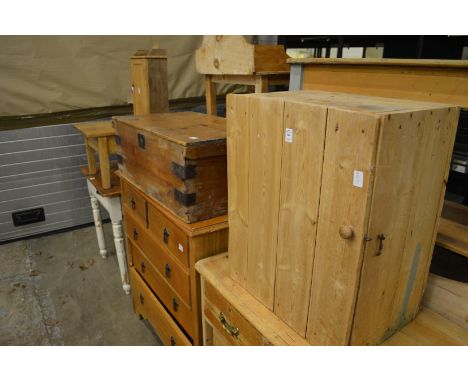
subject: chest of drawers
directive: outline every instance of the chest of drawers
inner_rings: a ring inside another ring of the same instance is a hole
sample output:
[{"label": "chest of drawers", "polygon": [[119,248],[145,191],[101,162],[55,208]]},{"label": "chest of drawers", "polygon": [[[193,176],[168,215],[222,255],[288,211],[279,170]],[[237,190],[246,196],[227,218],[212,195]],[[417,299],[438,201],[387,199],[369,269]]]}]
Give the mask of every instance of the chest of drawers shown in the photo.
[{"label": "chest of drawers", "polygon": [[124,176],[120,174],[122,185],[122,199],[127,245],[128,260],[135,312],[150,323],[165,345],[198,345],[202,342],[200,311],[200,281],[194,267],[195,262],[206,257],[221,253],[227,249],[228,232],[226,215],[201,222],[189,224],[183,222],[159,203],[147,195]]},{"label": "chest of drawers", "polygon": [[197,271],[202,275],[202,293],[204,344],[218,346],[268,346],[272,345],[283,346],[304,346],[309,344],[306,340],[280,319],[230,277],[227,252],[201,261],[196,264]]}]

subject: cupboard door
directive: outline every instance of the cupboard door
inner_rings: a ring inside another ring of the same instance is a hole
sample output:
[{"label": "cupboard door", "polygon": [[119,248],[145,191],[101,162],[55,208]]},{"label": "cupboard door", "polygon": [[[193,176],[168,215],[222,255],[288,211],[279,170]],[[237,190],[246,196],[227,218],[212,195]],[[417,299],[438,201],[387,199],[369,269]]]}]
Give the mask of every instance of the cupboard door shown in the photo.
[{"label": "cupboard door", "polygon": [[132,62],[132,70],[133,92],[133,103],[134,115],[142,115],[150,113],[149,97],[148,80],[148,73],[147,60],[143,59],[133,59]]},{"label": "cupboard door", "polygon": [[306,339],[312,344],[325,345],[347,345],[349,341],[365,241],[364,236],[366,232],[372,193],[375,158],[379,129],[379,118],[372,115],[329,108],[328,112],[325,145],[315,256],[313,270]]},{"label": "cupboard door", "polygon": [[[458,113],[453,108],[427,111],[419,111],[382,117],[382,129],[375,171],[375,184],[369,223],[368,236],[372,239],[366,247],[361,274],[361,278],[351,340],[352,345],[378,344],[414,318],[419,308],[423,286],[426,280],[434,243],[434,237],[445,191],[445,184],[451,156],[450,152],[453,142]],[[386,237],[380,250],[378,236],[382,234]]]}]

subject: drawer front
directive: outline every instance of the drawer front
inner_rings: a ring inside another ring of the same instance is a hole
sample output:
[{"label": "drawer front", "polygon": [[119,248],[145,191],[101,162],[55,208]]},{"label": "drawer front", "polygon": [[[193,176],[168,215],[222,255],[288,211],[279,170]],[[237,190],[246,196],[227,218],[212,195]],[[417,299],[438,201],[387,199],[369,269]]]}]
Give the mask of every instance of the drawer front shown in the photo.
[{"label": "drawer front", "polygon": [[[191,306],[190,301],[190,289],[189,276],[188,272],[181,267],[177,262],[172,260],[170,256],[160,251],[155,247],[153,251],[149,252],[146,251],[142,252],[136,245],[132,245],[132,250],[133,264],[145,278],[152,288],[154,284],[150,283],[150,279],[160,278],[166,281],[187,306]],[[157,272],[157,276],[152,276]]]},{"label": "drawer front", "polygon": [[125,239],[126,243],[126,251],[127,261],[128,267],[132,267],[134,265],[133,262],[133,257],[132,252],[133,250],[131,241],[127,235]]},{"label": "drawer front", "polygon": [[188,244],[188,236],[175,224],[164,216],[164,214],[152,205],[148,204],[148,223],[149,229],[155,238],[161,246],[166,248],[185,265],[188,266],[188,255],[189,251]]},{"label": "drawer front", "polygon": [[132,241],[128,247],[132,247],[132,256],[131,263],[133,266],[136,262],[134,254],[139,248],[150,262],[153,268],[157,269],[159,273],[176,291],[187,305],[191,306],[190,292],[189,271],[165,248],[161,248],[160,244],[158,244],[144,227],[142,227],[128,210],[124,208],[125,216],[125,228],[128,241]]},{"label": "drawer front", "polygon": [[188,338],[177,325],[167,312],[163,306],[153,294],[135,270],[131,267],[130,273],[132,288],[132,293],[135,312],[149,321],[160,338],[165,345],[177,345],[190,346],[191,342]]},{"label": "drawer front", "polygon": [[132,211],[142,225],[147,226],[147,203],[146,201],[133,186],[130,185],[127,181],[123,180],[122,183],[122,195],[123,205]]},{"label": "drawer front", "polygon": [[204,317],[209,323],[213,327],[214,331],[219,338],[216,342],[219,344],[244,345],[250,346],[271,345],[271,342],[267,339],[246,319],[209,283],[205,279],[204,284]]},{"label": "drawer front", "polygon": [[[133,240],[131,244],[133,263],[135,267],[158,297],[175,318],[192,337],[193,333],[192,313],[191,309],[165,279],[152,265],[148,258],[148,256],[141,253],[148,253],[147,250],[149,247],[149,253],[153,253],[157,246],[151,246],[152,242],[149,238],[148,234],[138,225],[126,218],[126,229],[133,232],[133,237],[129,236],[129,240]],[[139,233],[135,236],[135,232]]]}]

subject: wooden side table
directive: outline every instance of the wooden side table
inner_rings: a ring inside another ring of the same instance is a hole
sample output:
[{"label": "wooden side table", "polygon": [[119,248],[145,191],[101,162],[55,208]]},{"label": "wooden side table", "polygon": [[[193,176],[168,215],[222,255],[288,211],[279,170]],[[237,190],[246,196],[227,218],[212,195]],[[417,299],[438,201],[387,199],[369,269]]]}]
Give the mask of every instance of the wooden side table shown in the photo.
[{"label": "wooden side table", "polygon": [[108,213],[111,220],[116,252],[123,288],[126,294],[130,294],[130,287],[122,226],[122,212],[120,198],[121,192],[120,181],[117,175],[114,173],[117,169],[117,164],[112,163],[110,167],[112,171],[111,182],[111,187],[107,189],[103,188],[99,171],[96,175],[89,174],[88,167],[82,167],[81,171],[87,178],[87,183],[88,191],[90,196],[100,255],[104,258],[107,258],[108,254],[104,237],[100,207],[101,205]]},{"label": "wooden side table", "polygon": [[[119,177],[114,173],[117,169],[117,163],[111,163],[109,157],[116,152],[115,137],[115,130],[113,129],[111,120],[102,122],[82,123],[74,125],[85,137],[86,148],[87,152],[88,166],[82,166],[81,171],[87,179],[87,186],[90,197],[98,244],[100,254],[103,258],[107,258],[107,251],[104,237],[100,207],[101,206],[107,210],[111,219],[116,252],[123,288],[126,294],[130,294],[130,288],[122,228],[122,212],[120,200],[121,189]],[[96,151],[99,156],[99,169],[97,166],[95,156]]]},{"label": "wooden side table", "polygon": [[95,175],[97,171],[95,154],[97,153],[99,157],[99,163],[102,185],[103,190],[111,188],[110,155],[116,153],[115,130],[113,129],[111,121],[97,121],[99,122],[84,123],[80,123],[73,125],[84,135],[85,140],[88,164],[88,171],[89,175]]}]

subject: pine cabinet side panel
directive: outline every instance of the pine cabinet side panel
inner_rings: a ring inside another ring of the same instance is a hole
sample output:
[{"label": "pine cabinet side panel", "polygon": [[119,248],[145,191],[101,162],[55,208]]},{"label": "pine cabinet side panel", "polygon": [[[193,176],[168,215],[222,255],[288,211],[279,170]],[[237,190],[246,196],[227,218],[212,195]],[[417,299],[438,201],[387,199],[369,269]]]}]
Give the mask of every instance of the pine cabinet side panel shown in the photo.
[{"label": "pine cabinet side panel", "polygon": [[245,96],[228,95],[227,100],[227,150],[228,194],[229,239],[229,260],[231,277],[244,287],[246,286],[247,274],[248,237],[249,223],[248,219],[249,207],[249,161],[250,149],[249,140],[250,104],[250,98]]},{"label": "pine cabinet side panel", "polygon": [[278,218],[280,187],[281,161],[283,137],[283,114],[284,104],[282,100],[264,97],[250,97],[250,140],[249,175],[249,224],[248,247],[247,290],[251,293],[269,309],[273,311],[274,290],[276,267],[276,260],[278,225]]},{"label": "pine cabinet side panel", "polygon": [[[369,215],[379,124],[377,116],[329,108],[328,112],[324,159],[315,255],[313,270],[306,339],[313,345],[347,345],[349,341],[363,253],[365,231]],[[346,239],[339,234],[342,229]]]},{"label": "pine cabinet side panel", "polygon": [[148,63],[149,101],[151,113],[162,113],[169,112],[168,78],[167,59],[151,59]]},{"label": "pine cabinet side panel", "polygon": [[203,345],[203,329],[201,302],[202,296],[200,276],[198,272],[196,272],[195,267],[196,262],[205,258],[225,252],[227,250],[229,233],[228,228],[189,238],[189,260],[191,301],[193,301],[192,306],[193,328],[194,328],[193,341],[194,345]]},{"label": "pine cabinet side panel", "polygon": [[438,224],[442,208],[451,157],[459,114],[459,108],[446,108],[431,111],[424,122],[425,126],[422,148],[419,152],[421,156],[419,170],[415,192],[416,196],[411,215],[411,230],[406,241],[404,259],[400,269],[400,278],[393,308],[391,326],[396,330],[400,327],[414,318],[418,311],[426,283],[437,231]]},{"label": "pine cabinet side panel", "polygon": [[[356,305],[351,341],[352,345],[365,345],[381,343],[389,327],[391,313],[400,275],[400,268],[403,260],[406,237],[411,229],[410,224],[411,209],[415,202],[416,181],[420,170],[418,148],[422,147],[427,111],[393,114],[382,117],[373,191],[371,211],[367,233],[368,241],[365,249],[358,298]],[[385,240],[379,239],[379,235],[385,235]]]},{"label": "pine cabinet side panel", "polygon": [[302,103],[285,102],[284,125],[289,140],[283,143],[278,238],[277,262],[274,309],[277,316],[303,336],[306,334],[307,316],[316,236],[323,157],[327,109]]}]

